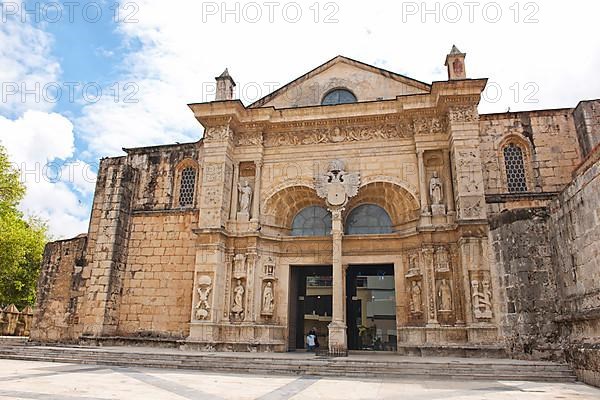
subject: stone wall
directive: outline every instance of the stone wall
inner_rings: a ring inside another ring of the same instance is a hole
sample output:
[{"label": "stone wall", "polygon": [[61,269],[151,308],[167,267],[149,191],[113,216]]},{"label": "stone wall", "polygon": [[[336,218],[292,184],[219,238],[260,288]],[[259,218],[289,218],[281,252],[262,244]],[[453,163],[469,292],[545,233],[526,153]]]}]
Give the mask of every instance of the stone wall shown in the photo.
[{"label": "stone wall", "polygon": [[600,147],[596,147],[595,152],[591,153],[576,173],[574,181],[551,205],[551,237],[555,252],[555,271],[560,302],[561,321],[570,343],[567,349],[567,357],[575,367],[579,377],[589,383],[600,386],[600,204]]},{"label": "stone wall", "polygon": [[583,156],[587,156],[594,148],[600,144],[600,100],[595,100],[591,101],[583,101],[578,104],[574,111],[574,116],[577,135],[581,150]]},{"label": "stone wall", "polygon": [[31,340],[47,342],[67,342],[76,340],[78,336],[76,329],[79,319],[77,311],[79,299],[82,294],[81,289],[82,279],[81,275],[84,263],[87,238],[84,234],[72,239],[48,243],[45,247],[40,277],[38,281],[36,305],[34,310],[33,323],[30,335]]},{"label": "stone wall", "polygon": [[536,193],[545,192],[558,192],[572,181],[571,173],[580,161],[577,138],[572,109],[560,109],[512,113],[481,115],[480,120],[481,144],[482,157],[485,165],[484,181],[487,195],[491,194],[508,193],[504,165],[504,160],[502,150],[507,141],[513,140],[519,145],[523,147],[526,166],[528,192]]},{"label": "stone wall", "polygon": [[[492,217],[504,210],[533,207],[545,207],[554,196],[568,185],[572,179],[571,174],[581,160],[572,108],[511,113],[480,115],[480,144],[484,168],[484,182],[488,212]],[[527,193],[508,193],[503,149],[509,143],[515,143],[523,152],[527,189]]]},{"label": "stone wall", "polygon": [[575,172],[573,182],[545,208],[534,208],[505,211],[491,219],[490,239],[493,247],[497,284],[501,289],[500,314],[502,335],[512,356],[518,358],[565,358],[573,365],[581,381],[600,386],[600,210],[598,203],[600,196],[600,147],[596,149]]},{"label": "stone wall", "polygon": [[195,265],[195,236],[192,232],[192,228],[197,225],[197,212],[183,211],[166,214],[136,213],[132,219],[132,230],[129,253],[123,277],[121,302],[119,320],[118,335],[127,336],[174,337],[182,338],[188,336]]},{"label": "stone wall", "polygon": [[553,267],[552,251],[548,228],[550,218],[547,208],[530,208],[503,212],[490,220],[490,234],[497,280],[496,285],[502,289],[499,303],[501,335],[505,340],[509,354],[515,358],[538,359],[552,359],[561,358],[559,327],[556,321],[559,314],[558,305],[558,297]]}]

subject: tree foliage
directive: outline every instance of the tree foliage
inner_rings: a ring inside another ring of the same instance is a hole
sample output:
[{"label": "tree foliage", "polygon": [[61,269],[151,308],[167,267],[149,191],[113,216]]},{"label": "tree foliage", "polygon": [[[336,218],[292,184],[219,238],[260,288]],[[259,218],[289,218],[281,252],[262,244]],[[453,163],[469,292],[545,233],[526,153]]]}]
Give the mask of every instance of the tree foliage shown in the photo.
[{"label": "tree foliage", "polygon": [[5,149],[0,144],[0,305],[15,304],[20,310],[27,305],[33,305],[35,300],[36,286],[43,254],[44,246],[47,240],[45,223],[39,219],[33,217],[25,218],[17,208],[25,193],[25,185],[19,181],[20,175],[18,170],[11,165]]}]

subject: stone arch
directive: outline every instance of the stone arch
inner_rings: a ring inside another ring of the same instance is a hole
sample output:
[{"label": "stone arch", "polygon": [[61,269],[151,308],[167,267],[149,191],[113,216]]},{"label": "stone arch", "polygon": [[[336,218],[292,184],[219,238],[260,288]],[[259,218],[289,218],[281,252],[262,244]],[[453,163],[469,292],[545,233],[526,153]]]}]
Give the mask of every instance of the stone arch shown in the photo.
[{"label": "stone arch", "polygon": [[504,154],[504,149],[511,144],[519,147],[522,153],[524,166],[527,191],[530,192],[534,190],[537,185],[534,181],[534,175],[533,171],[534,157],[532,145],[526,137],[518,134],[510,134],[505,136],[498,142],[497,151],[497,158],[502,179],[502,188],[504,192],[508,192],[508,182]]},{"label": "stone arch", "polygon": [[317,196],[316,192],[312,186],[298,184],[289,186],[277,191],[267,198],[263,204],[262,215],[267,224],[276,227],[291,230],[292,222],[297,213],[307,207],[315,205],[325,207],[325,201]]},{"label": "stone arch", "polygon": [[358,192],[357,196],[351,199],[343,216],[344,221],[351,211],[358,206],[364,204],[374,204],[383,208],[391,218],[393,226],[397,227],[409,222],[418,220],[420,210],[419,201],[407,190],[403,187],[396,184],[384,181],[372,181],[362,185]]}]

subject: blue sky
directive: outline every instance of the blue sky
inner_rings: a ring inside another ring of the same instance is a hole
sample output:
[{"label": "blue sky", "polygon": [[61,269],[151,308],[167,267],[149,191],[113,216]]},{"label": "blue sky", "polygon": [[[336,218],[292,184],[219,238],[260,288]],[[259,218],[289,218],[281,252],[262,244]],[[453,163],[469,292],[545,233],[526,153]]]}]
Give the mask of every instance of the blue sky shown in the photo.
[{"label": "blue sky", "polygon": [[[47,219],[54,237],[69,237],[86,231],[99,157],[123,155],[121,148],[198,140],[203,132],[185,104],[212,100],[213,80],[226,66],[238,84],[238,96],[247,104],[339,54],[341,54],[428,82],[446,79],[443,62],[453,43],[467,54],[467,76],[490,78],[490,89],[480,107],[480,112],[498,112],[575,106],[579,100],[600,97],[600,38],[595,29],[600,9],[599,3],[581,0],[532,2],[501,1],[480,3],[470,10],[461,2],[413,2],[365,1],[321,2],[312,1],[280,2],[271,10],[262,2],[219,2],[139,0],[119,3],[119,18],[115,18],[114,1],[75,2],[71,21],[66,3],[58,1],[63,15],[57,21],[50,2],[26,2],[31,11],[38,4],[37,19],[31,14],[22,22],[22,2],[3,2],[0,27],[0,80],[3,86],[0,107],[0,142],[7,147],[12,161],[26,171],[23,177],[29,191],[21,209]],[[60,101],[12,93],[15,87],[36,91],[36,86],[62,89]],[[78,82],[73,99],[68,98],[68,82]],[[90,21],[99,8],[103,15],[97,22]],[[103,88],[100,98],[93,96],[97,87]],[[87,86],[87,97],[80,89]]]}]

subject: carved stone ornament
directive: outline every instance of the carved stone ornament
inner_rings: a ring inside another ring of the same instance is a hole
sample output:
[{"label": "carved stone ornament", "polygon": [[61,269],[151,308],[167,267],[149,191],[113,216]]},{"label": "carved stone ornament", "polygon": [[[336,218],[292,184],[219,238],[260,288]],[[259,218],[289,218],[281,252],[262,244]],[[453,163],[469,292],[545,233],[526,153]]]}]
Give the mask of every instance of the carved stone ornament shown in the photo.
[{"label": "carved stone ornament", "polygon": [[435,170],[430,180],[430,192],[431,204],[436,205],[441,205],[443,202],[443,188],[441,180],[439,178],[438,174]]},{"label": "carved stone ornament", "polygon": [[448,258],[448,252],[446,248],[442,247],[438,247],[435,251],[434,261],[435,265],[435,268],[436,272],[448,272],[450,271]]},{"label": "carved stone ornament", "polygon": [[196,291],[198,300],[195,306],[195,319],[200,320],[205,320],[209,318],[210,314],[209,296],[212,289],[212,279],[208,276],[204,275],[199,277]]},{"label": "carved stone ornament", "polygon": [[324,174],[315,176],[315,187],[318,196],[326,199],[328,205],[332,207],[343,207],[349,199],[357,194],[360,184],[360,177],[359,173],[346,173],[343,161],[339,160],[334,160],[329,163],[328,171]]},{"label": "carved stone ornament", "polygon": [[415,277],[417,276],[421,276],[421,273],[419,263],[419,258],[418,254],[414,253],[408,255],[408,265],[409,267],[406,275],[404,276],[407,278]]},{"label": "carved stone ornament", "polygon": [[267,281],[263,290],[262,300],[262,304],[261,315],[272,315],[274,308],[274,301],[273,286],[271,281]]},{"label": "carved stone ornament", "polygon": [[410,309],[411,313],[416,314],[422,314],[422,291],[421,287],[420,282],[416,281],[412,281],[412,285],[410,289]]},{"label": "carved stone ornament", "polygon": [[236,279],[245,278],[246,276],[246,257],[243,253],[239,253],[235,255],[233,262],[233,275]]},{"label": "carved stone ornament", "polygon": [[415,135],[419,135],[438,134],[445,132],[446,128],[445,121],[440,119],[436,117],[420,117],[416,118],[412,121],[412,125]]},{"label": "carved stone ornament", "polygon": [[248,214],[251,206],[253,192],[253,188],[250,185],[247,179],[245,179],[240,183],[238,183],[239,201],[239,209],[240,213]]},{"label": "carved stone ornament", "polygon": [[255,146],[263,144],[263,139],[262,132],[250,132],[246,133],[237,135],[237,146]]},{"label": "carved stone ornament", "polygon": [[482,214],[483,209],[481,205],[481,200],[479,200],[472,202],[468,203],[467,201],[463,201],[466,203],[463,207],[463,217],[472,219],[477,218],[482,218],[481,214]]},{"label": "carved stone ornament", "polygon": [[450,109],[449,114],[449,120],[452,122],[473,122],[477,120],[477,113],[476,106],[458,106]]},{"label": "carved stone ornament", "polygon": [[438,301],[439,311],[446,311],[444,312],[452,311],[452,290],[450,285],[446,279],[442,279],[438,286]]},{"label": "carved stone ornament", "polygon": [[397,124],[386,124],[372,127],[336,127],[318,128],[310,130],[297,132],[289,132],[271,133],[266,136],[265,145],[271,147],[294,145],[307,145],[325,143],[335,143],[359,141],[374,140],[383,140],[406,137],[408,136],[408,132],[404,132],[400,130]]},{"label": "carved stone ornament", "polygon": [[244,303],[244,297],[245,289],[243,283],[241,279],[237,279],[236,284],[233,290],[233,304],[231,309],[234,319],[241,320],[243,319]]},{"label": "carved stone ornament", "polygon": [[476,319],[491,319],[493,315],[492,310],[492,301],[491,299],[492,295],[489,281],[483,280],[480,285],[480,282],[475,279],[471,281],[471,286],[473,310],[474,315]]},{"label": "carved stone ornament", "polygon": [[228,125],[222,125],[224,126],[211,127],[206,129],[204,136],[204,139],[208,140],[212,140],[219,141],[229,139],[231,132]]}]

